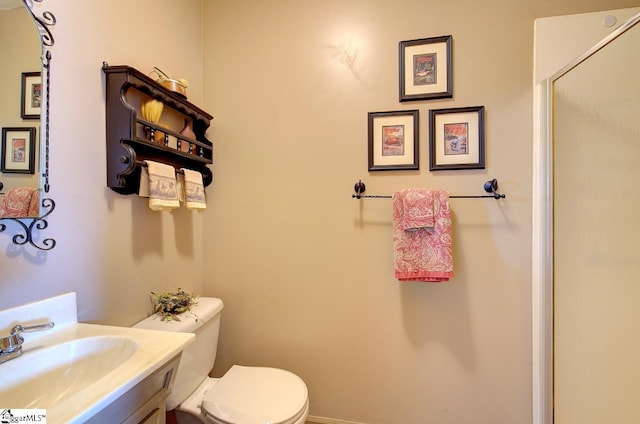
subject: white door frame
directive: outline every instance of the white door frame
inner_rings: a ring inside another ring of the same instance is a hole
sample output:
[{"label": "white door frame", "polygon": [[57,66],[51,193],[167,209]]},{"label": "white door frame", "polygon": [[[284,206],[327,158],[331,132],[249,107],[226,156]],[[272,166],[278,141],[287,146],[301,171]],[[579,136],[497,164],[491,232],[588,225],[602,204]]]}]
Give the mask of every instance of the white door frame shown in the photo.
[{"label": "white door frame", "polygon": [[533,146],[532,219],[532,382],[533,424],[553,424],[553,212],[553,194],[552,91],[554,81],[580,64],[640,21],[640,12],[627,21],[582,55],[564,67],[551,77],[534,86],[534,100],[533,117],[534,123]]}]

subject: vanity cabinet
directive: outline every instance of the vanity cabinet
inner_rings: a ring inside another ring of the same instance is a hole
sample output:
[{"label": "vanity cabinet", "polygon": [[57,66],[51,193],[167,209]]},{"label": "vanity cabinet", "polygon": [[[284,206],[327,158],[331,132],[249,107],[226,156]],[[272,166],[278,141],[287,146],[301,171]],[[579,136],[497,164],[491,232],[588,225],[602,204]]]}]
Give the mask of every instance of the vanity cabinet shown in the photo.
[{"label": "vanity cabinet", "polygon": [[163,408],[156,408],[142,420],[139,424],[166,424],[166,410]]},{"label": "vanity cabinet", "polygon": [[180,359],[181,354],[175,357],[159,369],[129,390],[93,417],[87,421],[87,424],[115,423],[128,424],[166,424],[166,413],[165,400],[172,390]]},{"label": "vanity cabinet", "polygon": [[[210,125],[212,116],[187,100],[187,98],[164,87],[145,74],[129,66],[110,66],[105,62],[102,69],[106,77],[106,133],[107,155],[107,185],[116,192],[123,194],[133,194],[139,191],[140,169],[146,159],[171,165],[177,169],[186,168],[200,172],[203,177],[203,185],[208,186],[212,181],[212,172],[207,166],[213,159],[212,144],[206,137],[206,132]],[[158,123],[144,119],[143,106],[153,101],[160,102],[162,106],[162,113]]]}]

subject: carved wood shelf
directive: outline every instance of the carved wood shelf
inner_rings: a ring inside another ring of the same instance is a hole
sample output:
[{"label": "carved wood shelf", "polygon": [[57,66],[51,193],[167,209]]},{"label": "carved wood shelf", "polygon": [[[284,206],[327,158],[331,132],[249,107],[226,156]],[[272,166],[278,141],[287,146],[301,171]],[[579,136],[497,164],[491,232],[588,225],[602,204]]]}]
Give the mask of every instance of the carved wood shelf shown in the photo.
[{"label": "carved wood shelf", "polygon": [[[178,170],[185,167],[202,173],[204,186],[208,186],[212,181],[212,171],[206,166],[212,163],[212,144],[206,137],[206,132],[213,117],[178,94],[165,88],[146,75],[129,66],[110,66],[105,62],[102,69],[106,76],[106,133],[107,155],[107,185],[116,192],[123,194],[133,194],[138,192],[140,179],[140,164],[147,160],[170,164]],[[152,123],[142,118],[140,103],[148,100],[158,100],[164,105],[163,120],[158,123]],[[180,134],[185,123],[191,126],[195,137]],[[154,139],[154,134],[159,132],[162,136]]]}]

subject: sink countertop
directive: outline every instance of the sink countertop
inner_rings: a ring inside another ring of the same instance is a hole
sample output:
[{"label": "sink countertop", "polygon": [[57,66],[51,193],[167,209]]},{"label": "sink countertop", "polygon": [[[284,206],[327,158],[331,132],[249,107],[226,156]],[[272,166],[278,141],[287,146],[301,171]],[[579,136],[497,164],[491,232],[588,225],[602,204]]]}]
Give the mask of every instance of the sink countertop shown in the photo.
[{"label": "sink countertop", "polygon": [[[30,357],[43,349],[80,339],[99,336],[118,336],[130,338],[138,344],[136,352],[121,364],[85,388],[52,406],[33,405],[28,407],[46,409],[47,417],[50,422],[81,423],[95,415],[122,395],[142,381],[178,354],[195,339],[195,334],[170,332],[82,323],[75,323],[31,341],[26,341],[23,346],[24,353],[19,357],[0,365],[0,370],[4,375],[11,376],[20,375],[21,371],[28,373]],[[20,405],[3,405],[9,408],[20,408],[25,407]]]}]

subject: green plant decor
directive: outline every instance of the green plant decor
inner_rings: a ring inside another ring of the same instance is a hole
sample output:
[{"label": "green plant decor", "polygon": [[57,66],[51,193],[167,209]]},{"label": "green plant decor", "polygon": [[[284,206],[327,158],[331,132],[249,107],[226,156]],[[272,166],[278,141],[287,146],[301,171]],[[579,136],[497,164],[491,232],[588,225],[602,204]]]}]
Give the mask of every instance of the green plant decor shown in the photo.
[{"label": "green plant decor", "polygon": [[154,313],[158,313],[162,316],[162,320],[173,320],[180,321],[179,315],[187,311],[190,311],[191,306],[197,303],[195,295],[187,293],[180,288],[178,288],[176,292],[167,292],[157,294],[151,291],[151,297],[154,308]]}]

